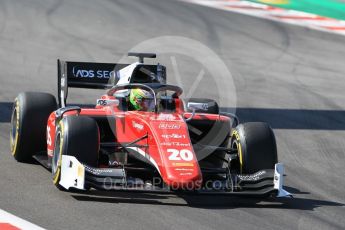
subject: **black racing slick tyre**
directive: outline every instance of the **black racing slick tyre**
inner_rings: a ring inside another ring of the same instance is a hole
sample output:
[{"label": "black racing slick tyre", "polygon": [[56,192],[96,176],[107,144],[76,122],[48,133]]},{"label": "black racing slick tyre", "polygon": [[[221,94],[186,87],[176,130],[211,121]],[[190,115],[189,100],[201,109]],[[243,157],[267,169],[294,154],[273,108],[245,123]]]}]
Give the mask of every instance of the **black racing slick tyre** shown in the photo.
[{"label": "black racing slick tyre", "polygon": [[61,173],[61,165],[62,155],[74,156],[77,160],[83,164],[93,167],[97,167],[98,163],[99,151],[99,131],[98,126],[95,120],[91,118],[83,116],[67,116],[60,121],[57,126],[55,137],[55,145],[53,155],[52,164],[52,168],[53,182],[60,190],[61,188],[59,184]]},{"label": "black racing slick tyre", "polygon": [[185,100],[185,110],[189,112],[193,112],[187,109],[187,107],[188,103],[191,102],[199,103],[203,103],[207,104],[207,108],[204,108],[207,110],[197,110],[194,112],[201,113],[218,114],[219,114],[219,108],[218,104],[215,100],[202,98],[190,98]]},{"label": "black racing slick tyre", "polygon": [[274,169],[274,167],[277,162],[277,150],[275,138],[273,131],[267,123],[257,122],[249,122],[238,125],[232,132],[231,137],[231,147],[238,150],[239,165],[240,169],[240,173],[247,174],[251,174],[264,169]]},{"label": "black racing slick tyre", "polygon": [[11,152],[15,159],[20,162],[26,162],[30,161],[33,155],[38,152],[45,151],[47,146],[46,137],[47,122],[50,114],[57,109],[57,104],[54,96],[48,93],[30,92],[26,92],[24,93],[20,93],[16,98],[14,102],[11,119],[10,144]]}]

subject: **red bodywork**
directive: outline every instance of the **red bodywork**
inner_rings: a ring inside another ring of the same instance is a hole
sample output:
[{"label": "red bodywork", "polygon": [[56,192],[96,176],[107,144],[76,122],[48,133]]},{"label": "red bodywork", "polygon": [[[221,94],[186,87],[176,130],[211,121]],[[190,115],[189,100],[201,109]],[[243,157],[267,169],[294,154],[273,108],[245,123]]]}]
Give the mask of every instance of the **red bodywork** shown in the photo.
[{"label": "red bodywork", "polygon": [[[81,109],[79,116],[102,117],[108,117],[115,118],[115,124],[113,128],[116,143],[129,143],[146,135],[148,136],[135,144],[140,145],[148,145],[148,148],[142,148],[134,147],[132,149],[146,157],[159,172],[164,182],[168,185],[177,188],[197,188],[201,186],[202,182],[202,175],[197,158],[192,145],[189,134],[187,124],[184,118],[188,118],[192,115],[184,111],[181,99],[175,99],[176,108],[175,112],[165,113],[159,113],[139,111],[121,111],[118,106],[113,105],[107,106],[102,106],[98,105],[94,108]],[[47,149],[48,157],[51,158],[53,154],[56,124],[56,116],[54,111],[49,117],[47,128]],[[212,114],[196,114],[193,119],[221,120],[229,121],[229,117]],[[78,115],[76,111],[65,112],[64,116],[73,116]],[[102,96],[102,99],[115,99],[111,96]]]}]

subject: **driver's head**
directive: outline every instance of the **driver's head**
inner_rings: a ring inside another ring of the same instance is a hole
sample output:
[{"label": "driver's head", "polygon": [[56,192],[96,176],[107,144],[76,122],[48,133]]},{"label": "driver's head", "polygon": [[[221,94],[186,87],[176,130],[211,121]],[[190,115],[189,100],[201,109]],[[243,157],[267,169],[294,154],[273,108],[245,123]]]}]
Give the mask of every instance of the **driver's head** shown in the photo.
[{"label": "driver's head", "polygon": [[152,94],[148,91],[143,89],[138,88],[136,89],[131,89],[130,96],[130,102],[135,110],[150,111],[152,111],[154,108],[154,98]]}]

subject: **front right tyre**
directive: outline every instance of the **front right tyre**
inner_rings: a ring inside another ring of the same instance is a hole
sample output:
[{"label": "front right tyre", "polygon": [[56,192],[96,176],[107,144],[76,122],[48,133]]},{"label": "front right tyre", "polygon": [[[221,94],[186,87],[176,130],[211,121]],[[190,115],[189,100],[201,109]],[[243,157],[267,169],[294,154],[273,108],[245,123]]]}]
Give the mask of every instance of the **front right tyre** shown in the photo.
[{"label": "front right tyre", "polygon": [[84,116],[66,116],[58,123],[55,136],[55,147],[53,153],[52,163],[52,167],[53,183],[60,189],[62,188],[59,184],[61,176],[61,165],[62,155],[66,155],[73,156],[81,163],[92,167],[98,167],[99,151],[99,131],[98,126],[95,120],[91,118]]}]

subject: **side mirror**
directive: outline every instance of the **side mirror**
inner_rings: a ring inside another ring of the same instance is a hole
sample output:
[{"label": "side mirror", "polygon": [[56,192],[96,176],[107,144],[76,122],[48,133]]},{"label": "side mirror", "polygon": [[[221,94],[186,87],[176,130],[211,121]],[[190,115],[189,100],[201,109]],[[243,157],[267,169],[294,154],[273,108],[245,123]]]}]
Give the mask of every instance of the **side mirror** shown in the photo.
[{"label": "side mirror", "polygon": [[208,104],[206,103],[190,102],[188,102],[187,107],[187,109],[192,111],[192,113],[191,117],[190,117],[184,120],[187,122],[191,120],[192,120],[195,115],[195,111],[197,110],[201,110],[206,111],[208,110]]},{"label": "side mirror", "polygon": [[195,112],[195,110],[202,110],[207,111],[208,109],[208,103],[204,103],[192,102],[188,102],[187,107],[187,109],[192,111]]}]

